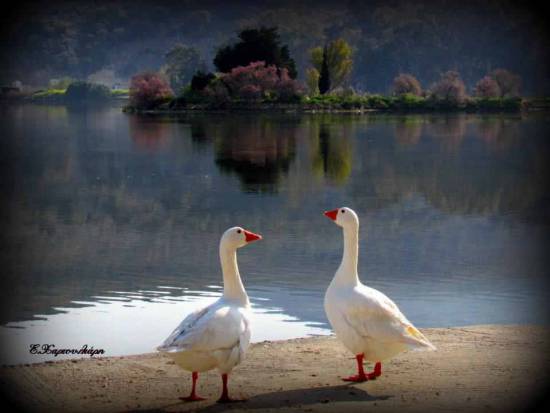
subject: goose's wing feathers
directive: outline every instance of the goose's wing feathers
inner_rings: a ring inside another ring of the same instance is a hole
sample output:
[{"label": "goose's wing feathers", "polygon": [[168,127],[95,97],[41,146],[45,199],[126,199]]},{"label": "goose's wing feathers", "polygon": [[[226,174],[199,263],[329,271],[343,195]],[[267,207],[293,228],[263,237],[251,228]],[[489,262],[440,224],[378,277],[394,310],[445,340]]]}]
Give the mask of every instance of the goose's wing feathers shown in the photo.
[{"label": "goose's wing feathers", "polygon": [[197,330],[202,330],[202,324],[205,324],[205,319],[208,319],[211,314],[212,306],[207,306],[207,307],[197,310],[189,314],[174,330],[157,349],[160,351],[170,351],[170,349],[177,349],[185,340],[185,338],[196,334]]},{"label": "goose's wing feathers", "polygon": [[402,313],[394,302],[382,293],[376,290],[365,287],[360,290],[360,299],[354,300],[348,305],[345,315],[346,322],[360,335],[364,337],[370,337],[378,341],[391,343],[400,342],[407,345],[412,349],[418,349],[422,348],[435,350],[435,348],[429,341]]},{"label": "goose's wing feathers", "polygon": [[212,351],[232,348],[248,335],[248,340],[250,333],[248,323],[245,317],[242,317],[238,309],[234,309],[227,306],[212,305],[203,309],[190,314],[180,324],[170,335],[158,349],[159,351],[174,352],[185,350],[191,350]]}]

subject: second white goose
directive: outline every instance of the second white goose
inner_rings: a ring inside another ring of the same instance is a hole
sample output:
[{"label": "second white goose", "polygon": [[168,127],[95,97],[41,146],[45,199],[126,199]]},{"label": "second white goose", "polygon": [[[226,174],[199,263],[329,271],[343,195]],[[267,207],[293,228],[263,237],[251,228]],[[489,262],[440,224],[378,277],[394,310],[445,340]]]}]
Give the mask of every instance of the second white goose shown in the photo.
[{"label": "second white goose", "polygon": [[[362,284],[359,279],[357,270],[358,258],[358,237],[359,219],[352,209],[344,207],[324,213],[344,230],[344,248],[342,261],[326,292],[324,303],[326,314],[338,339],[351,351],[356,355],[358,373],[342,380],[358,382],[374,379],[382,374],[381,362],[392,357],[405,350],[436,350],[428,340],[401,312],[393,301],[381,292]],[[373,372],[365,373],[363,366],[363,360],[374,362],[375,366]]]}]

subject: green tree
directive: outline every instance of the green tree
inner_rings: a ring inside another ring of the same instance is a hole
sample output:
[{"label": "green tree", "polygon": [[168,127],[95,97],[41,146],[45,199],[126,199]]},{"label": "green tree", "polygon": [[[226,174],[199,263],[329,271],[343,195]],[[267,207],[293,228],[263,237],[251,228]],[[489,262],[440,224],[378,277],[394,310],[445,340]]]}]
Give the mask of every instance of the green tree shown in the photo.
[{"label": "green tree", "polygon": [[340,38],[329,43],[324,47],[326,48],[317,47],[310,50],[310,56],[312,65],[322,74],[324,61],[326,61],[330,78],[330,87],[333,89],[344,85],[352,72],[353,64],[352,56],[353,52],[351,47],[345,40]]},{"label": "green tree", "polygon": [[195,48],[186,46],[182,44],[176,44],[165,56],[165,65],[163,69],[164,72],[168,78],[172,88],[177,94],[186,84],[190,82],[194,74],[200,67],[204,65],[199,53]]},{"label": "green tree", "polygon": [[328,57],[327,46],[325,46],[323,50],[323,55],[320,73],[319,82],[319,93],[324,94],[331,90],[331,77],[328,64]]},{"label": "green tree", "polygon": [[306,70],[306,82],[309,96],[315,96],[319,94],[320,93],[319,89],[319,85],[320,73],[314,68],[309,68],[307,69]]},{"label": "green tree", "polygon": [[111,97],[110,89],[103,85],[82,81],[75,81],[68,86],[65,93],[65,101],[69,103],[87,103],[105,101]]}]

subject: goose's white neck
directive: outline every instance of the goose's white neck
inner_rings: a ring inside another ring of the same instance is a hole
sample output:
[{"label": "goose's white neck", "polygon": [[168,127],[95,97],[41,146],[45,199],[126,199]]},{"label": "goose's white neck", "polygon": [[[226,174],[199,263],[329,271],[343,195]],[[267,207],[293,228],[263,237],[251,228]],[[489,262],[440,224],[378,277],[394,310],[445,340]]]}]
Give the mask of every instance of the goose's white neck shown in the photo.
[{"label": "goose's white neck", "polygon": [[358,265],[358,225],[349,225],[344,227],[343,226],[344,246],[343,255],[341,263],[335,275],[333,282],[345,285],[357,285],[359,281],[357,269]]},{"label": "goose's white neck", "polygon": [[228,300],[234,301],[243,305],[249,305],[249,300],[240,276],[237,263],[236,248],[226,246],[222,243],[219,250],[224,284],[224,288],[223,297]]}]

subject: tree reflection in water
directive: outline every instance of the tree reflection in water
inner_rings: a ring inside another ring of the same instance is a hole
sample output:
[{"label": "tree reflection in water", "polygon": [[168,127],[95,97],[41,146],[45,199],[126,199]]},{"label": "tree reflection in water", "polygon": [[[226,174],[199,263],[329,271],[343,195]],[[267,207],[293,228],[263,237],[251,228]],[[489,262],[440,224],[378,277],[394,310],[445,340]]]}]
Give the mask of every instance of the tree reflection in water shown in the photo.
[{"label": "tree reflection in water", "polygon": [[280,122],[267,118],[252,118],[247,122],[230,120],[219,127],[215,143],[215,162],[222,172],[236,174],[239,178],[245,192],[277,192],[278,185],[282,175],[287,173],[295,154],[296,138],[295,140],[296,127],[292,123]]},{"label": "tree reflection in water", "polygon": [[420,117],[416,116],[410,116],[404,115],[402,120],[395,120],[395,125],[394,130],[395,138],[398,144],[402,146],[413,146],[419,143],[423,129],[423,125],[424,119]]},{"label": "tree reflection in water", "polygon": [[321,123],[319,129],[316,154],[313,158],[312,168],[318,175],[322,174],[326,178],[337,185],[344,185],[351,174],[352,166],[352,152],[350,139],[348,133],[343,133],[345,129],[338,130],[336,133],[332,133],[332,125]]},{"label": "tree reflection in water", "polygon": [[170,140],[172,124],[169,119],[165,119],[156,117],[129,116],[129,133],[132,140],[138,148],[146,152],[156,152],[167,145],[167,141]]}]

